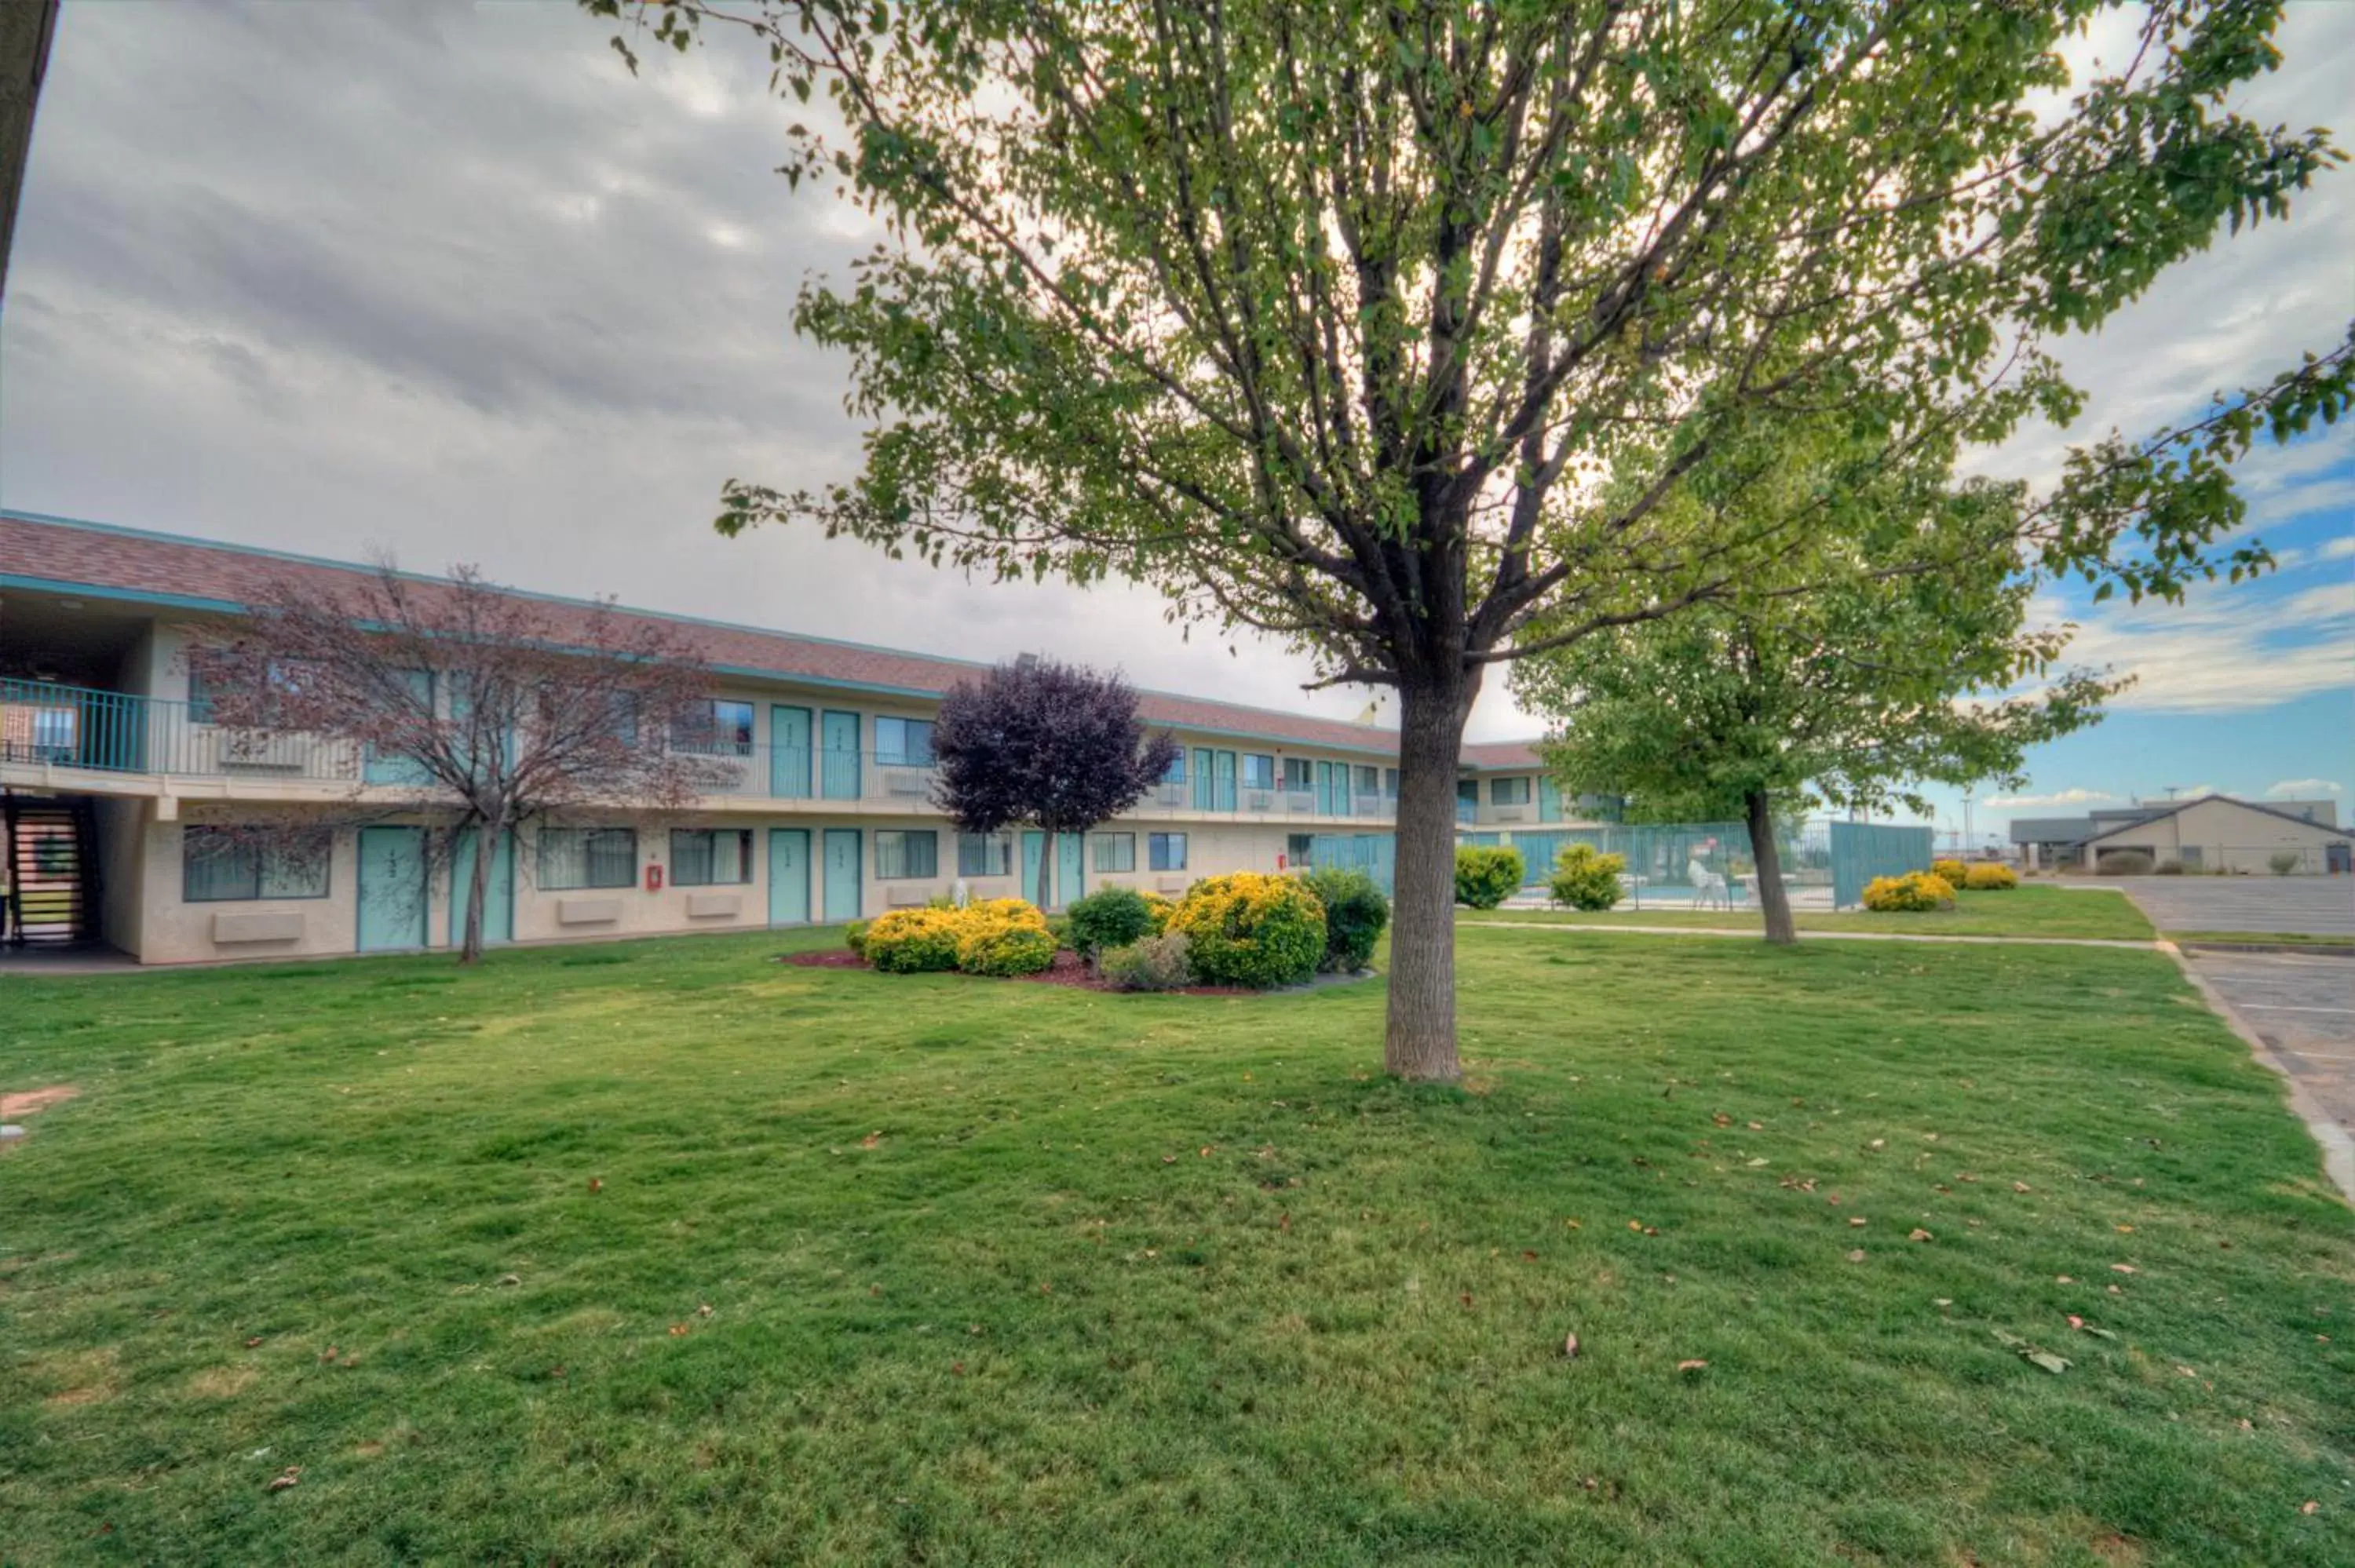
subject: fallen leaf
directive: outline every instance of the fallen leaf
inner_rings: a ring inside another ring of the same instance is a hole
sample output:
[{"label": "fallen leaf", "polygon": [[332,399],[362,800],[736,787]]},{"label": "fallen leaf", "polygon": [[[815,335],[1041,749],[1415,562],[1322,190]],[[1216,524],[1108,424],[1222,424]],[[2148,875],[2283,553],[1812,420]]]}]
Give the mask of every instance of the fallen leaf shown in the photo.
[{"label": "fallen leaf", "polygon": [[282,1491],[299,1484],[300,1467],[289,1467],[265,1483],[265,1492],[272,1493]]},{"label": "fallen leaf", "polygon": [[1934,1298],[1934,1305],[1943,1308],[1952,1307],[1952,1298]]},{"label": "fallen leaf", "polygon": [[1166,1164],[1172,1164],[1176,1163],[1178,1156],[1172,1154],[1163,1156],[1163,1162]]},{"label": "fallen leaf", "polygon": [[2135,1266],[2125,1264],[2114,1264],[2110,1266],[2113,1272],[2128,1275],[2134,1275],[2139,1271]]},{"label": "fallen leaf", "polygon": [[2243,1431],[2254,1431],[2254,1425],[2248,1418],[2243,1417],[2237,1423],[2239,1428]]},{"label": "fallen leaf", "polygon": [[1864,1261],[1867,1255],[1864,1250],[1857,1249],[1849,1252],[1847,1255],[1847,1260],[1852,1263]]},{"label": "fallen leaf", "polygon": [[338,1347],[332,1345],[318,1358],[324,1362],[331,1363],[336,1361],[340,1353]]},{"label": "fallen leaf", "polygon": [[519,1287],[521,1281],[519,1276],[513,1273],[509,1273],[499,1277],[495,1283],[500,1287]]},{"label": "fallen leaf", "polygon": [[669,1327],[669,1334],[673,1337],[683,1337],[690,1333],[690,1326],[685,1322],[676,1322]]},{"label": "fallen leaf", "polygon": [[1852,1227],[1861,1227],[1867,1224],[1867,1219],[1862,1216],[1852,1216],[1848,1223]]},{"label": "fallen leaf", "polygon": [[1723,1112],[1713,1113],[1711,1119],[1713,1124],[1721,1128],[1729,1127],[1732,1123],[1732,1118]]},{"label": "fallen leaf", "polygon": [[1934,1240],[1933,1234],[1926,1230],[1917,1227],[1909,1233],[1909,1240],[1919,1243],[1926,1243]]},{"label": "fallen leaf", "polygon": [[1692,1359],[1678,1361],[1676,1370],[1680,1373],[1705,1369],[1709,1364],[1706,1360]]},{"label": "fallen leaf", "polygon": [[1764,1130],[1764,1124],[1757,1121],[1752,1121],[1747,1124],[1748,1130],[1758,1131]]},{"label": "fallen leaf", "polygon": [[1885,1139],[1874,1139],[1868,1143],[1868,1148],[1874,1150],[1878,1150],[1885,1148]]},{"label": "fallen leaf", "polygon": [[2056,1283],[2066,1284],[2075,1283],[2071,1276],[2064,1275],[2059,1275],[2055,1277]]},{"label": "fallen leaf", "polygon": [[1202,1146],[1198,1152],[1201,1158],[1208,1158],[1212,1153],[1213,1146]]},{"label": "fallen leaf", "polygon": [[2123,1295],[2121,1287],[2115,1284],[2111,1284],[2106,1287],[2109,1294],[2115,1295]]},{"label": "fallen leaf", "polygon": [[2310,1515],[2316,1512],[2318,1507],[2318,1502],[2310,1499],[2302,1504],[2299,1511],[2304,1515]]},{"label": "fallen leaf", "polygon": [[1470,1292],[1460,1293],[1460,1299],[1463,1306],[1468,1309],[1474,1306],[1474,1298]]},{"label": "fallen leaf", "polygon": [[861,1139],[860,1147],[870,1150],[879,1147],[883,1136],[879,1130],[871,1132]]},{"label": "fallen leaf", "polygon": [[1631,1219],[1628,1223],[1628,1227],[1631,1232],[1641,1234],[1645,1228],[1640,1221]]},{"label": "fallen leaf", "polygon": [[255,1336],[245,1340],[245,1348],[250,1349],[259,1347],[264,1342],[261,1336]]},{"label": "fallen leaf", "polygon": [[2049,1351],[2032,1351],[2025,1354],[2024,1359],[2051,1374],[2059,1375],[2064,1372],[2072,1363],[2067,1360]]},{"label": "fallen leaf", "polygon": [[1578,1336],[1574,1332],[1567,1335],[1563,1346],[1563,1352],[1566,1358],[1575,1359],[1579,1353],[1580,1346]]},{"label": "fallen leaf", "polygon": [[2127,1224],[2119,1224],[2115,1227],[2119,1234],[2132,1234],[2135,1227]]},{"label": "fallen leaf", "polygon": [[1749,1167],[1753,1168],[1766,1166],[1770,1162],[1764,1158],[1753,1158],[1746,1162]]},{"label": "fallen leaf", "polygon": [[2032,1191],[2029,1184],[2016,1181],[2012,1182],[2012,1190],[2017,1193],[2027,1193]]},{"label": "fallen leaf", "polygon": [[2066,1315],[2066,1320],[2073,1330],[2082,1330],[2084,1327],[2084,1322],[2082,1317],[2073,1314]]},{"label": "fallen leaf", "polygon": [[589,1181],[588,1190],[592,1193],[601,1192],[603,1185],[601,1178],[591,1176]]},{"label": "fallen leaf", "polygon": [[699,1304],[697,1311],[698,1316],[705,1319],[709,1319],[713,1316],[714,1309],[709,1303]]}]

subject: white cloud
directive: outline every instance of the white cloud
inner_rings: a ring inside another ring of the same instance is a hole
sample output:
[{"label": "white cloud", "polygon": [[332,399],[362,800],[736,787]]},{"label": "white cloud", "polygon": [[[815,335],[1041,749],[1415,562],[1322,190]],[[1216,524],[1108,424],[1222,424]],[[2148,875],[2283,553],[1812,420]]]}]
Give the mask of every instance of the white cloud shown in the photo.
[{"label": "white cloud", "polygon": [[2267,798],[2285,799],[2311,798],[2324,795],[2336,796],[2343,792],[2343,787],[2339,782],[2313,778],[2278,780],[2264,791]]},{"label": "white cloud", "polygon": [[2116,797],[2105,791],[2077,788],[2071,788],[2046,794],[1987,798],[1982,803],[1990,808],[2001,810],[2015,810],[2062,808],[2113,801]]},{"label": "white cloud", "polygon": [[[2067,650],[2070,661],[2137,677],[2134,684],[2110,704],[2114,710],[2175,713],[2222,713],[2267,707],[2318,693],[2355,686],[2355,580],[2324,581],[2284,594],[2262,594],[2223,584],[2199,584],[2179,605],[2148,600],[2141,605],[2105,604],[2083,614]],[[2033,620],[2053,624],[2068,614],[2058,599],[2040,599],[2030,609]]]}]

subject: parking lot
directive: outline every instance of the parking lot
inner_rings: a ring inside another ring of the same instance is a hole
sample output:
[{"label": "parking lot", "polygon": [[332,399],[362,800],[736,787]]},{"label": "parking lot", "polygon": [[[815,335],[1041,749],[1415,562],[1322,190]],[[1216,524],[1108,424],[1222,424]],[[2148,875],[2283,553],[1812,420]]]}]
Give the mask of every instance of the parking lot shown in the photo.
[{"label": "parking lot", "polygon": [[2285,1067],[2341,1129],[2355,1139],[2355,959],[2286,954],[2198,952],[2186,955],[2195,969],[2266,1044]]},{"label": "parking lot", "polygon": [[2355,876],[2198,876],[2102,878],[2098,885],[2115,886],[2134,899],[2160,931],[2294,933],[2355,936]]}]

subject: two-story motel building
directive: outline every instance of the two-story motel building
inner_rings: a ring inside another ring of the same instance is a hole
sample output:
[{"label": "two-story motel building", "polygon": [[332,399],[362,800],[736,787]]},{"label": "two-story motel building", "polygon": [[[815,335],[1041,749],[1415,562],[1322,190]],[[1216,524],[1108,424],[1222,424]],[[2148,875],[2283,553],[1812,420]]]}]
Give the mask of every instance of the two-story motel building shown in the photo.
[{"label": "two-story motel building", "polygon": [[[1362,866],[1387,882],[1397,784],[1395,734],[1383,728],[1173,694],[1144,692],[1143,716],[1181,741],[1180,764],[1135,809],[1085,835],[961,834],[932,801],[931,726],[942,693],[979,667],[964,662],[688,618],[663,616],[714,673],[714,718],[732,781],[680,812],[572,811],[562,823],[528,823],[497,852],[485,927],[494,942],[538,942],[848,921],[964,888],[975,897],[1029,893],[1042,855],[1055,854],[1058,901],[1115,884],[1175,894],[1205,874],[1335,863]],[[0,513],[0,785],[13,941],[101,941],[150,965],[442,948],[463,923],[463,877],[427,852],[423,816],[334,828],[325,853],[274,860],[266,842],[221,831],[254,818],[318,813],[349,822],[355,799],[414,803],[398,771],[334,739],[216,727],[184,657],[192,627],[237,616],[268,581],[333,583],[368,567],[32,514]],[[1481,837],[1572,820],[1528,745],[1467,746],[1458,822]]]}]

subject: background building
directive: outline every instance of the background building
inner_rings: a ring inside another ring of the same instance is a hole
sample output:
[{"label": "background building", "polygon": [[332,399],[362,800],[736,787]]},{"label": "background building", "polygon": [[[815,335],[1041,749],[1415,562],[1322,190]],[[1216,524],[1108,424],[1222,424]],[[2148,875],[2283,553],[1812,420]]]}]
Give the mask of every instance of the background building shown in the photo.
[{"label": "background building", "polygon": [[2350,836],[2338,826],[2336,801],[2329,799],[2257,803],[2219,794],[2191,800],[2141,803],[2066,818],[2022,818],[2010,823],[2011,842],[2030,868],[2103,869],[2106,860],[2112,870],[2139,855],[2150,870],[2171,863],[2186,873],[2225,872],[2261,874],[2278,871],[2277,862],[2287,856],[2293,874],[2339,874],[2350,871]]}]

